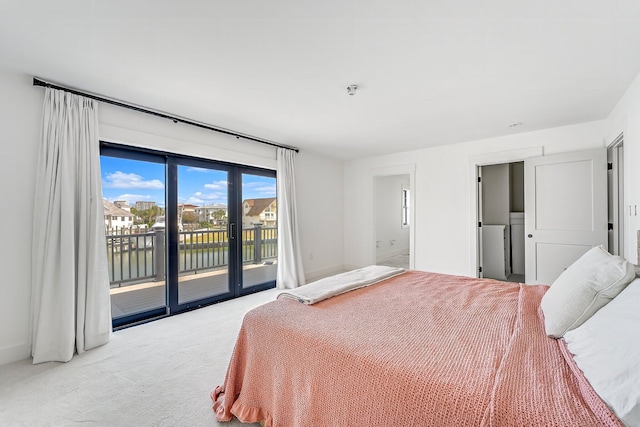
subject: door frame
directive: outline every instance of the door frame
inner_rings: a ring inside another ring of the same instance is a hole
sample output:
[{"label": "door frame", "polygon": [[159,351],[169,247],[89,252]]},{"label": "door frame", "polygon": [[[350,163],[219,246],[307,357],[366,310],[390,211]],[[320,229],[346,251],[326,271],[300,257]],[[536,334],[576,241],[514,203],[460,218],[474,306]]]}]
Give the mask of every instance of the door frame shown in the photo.
[{"label": "door frame", "polygon": [[[165,213],[167,248],[167,285],[169,314],[175,314],[238,296],[236,292],[236,284],[240,280],[237,276],[238,269],[237,265],[238,257],[232,258],[231,254],[238,253],[236,240],[229,240],[229,263],[227,267],[228,288],[227,292],[217,294],[196,300],[191,300],[180,303],[179,298],[180,279],[179,274],[179,266],[180,260],[179,249],[178,198],[180,177],[178,171],[178,166],[209,168],[226,172],[228,180],[227,196],[229,224],[236,213],[235,202],[235,194],[231,190],[231,183],[234,179],[234,166],[226,163],[182,156],[176,156],[169,154],[167,160],[166,204]],[[173,177],[178,179],[174,182],[168,180]]]},{"label": "door frame", "polygon": [[471,194],[470,207],[470,217],[472,221],[470,225],[470,271],[474,272],[472,277],[482,277],[479,270],[482,263],[482,250],[480,246],[482,241],[481,233],[481,229],[478,224],[482,218],[479,212],[480,188],[478,182],[480,167],[498,164],[521,162],[528,158],[542,156],[543,154],[543,146],[537,146],[528,148],[491,153],[470,157],[469,160]]},{"label": "door frame", "polygon": [[[242,204],[245,199],[242,189],[243,183],[243,174],[258,176],[274,177],[277,184],[277,172],[272,170],[250,166],[236,164],[235,170],[237,174],[235,181],[241,187],[240,191],[234,193],[230,198],[230,200],[234,197],[239,197],[235,202],[233,208],[228,212],[233,212],[237,217],[235,245],[238,246],[236,253],[237,258],[236,269],[234,273],[235,286],[234,297],[243,296],[276,287],[276,279],[270,281],[249,286],[245,286],[244,279],[244,265],[242,259],[242,239],[243,223]],[[277,193],[276,195],[276,204],[277,202]]]},{"label": "door frame", "polygon": [[410,242],[409,255],[410,269],[415,269],[415,238],[416,228],[415,215],[417,201],[416,198],[416,181],[415,176],[416,164],[407,164],[401,165],[377,168],[370,169],[369,174],[368,197],[371,215],[367,215],[368,220],[369,238],[370,240],[368,246],[370,248],[369,252],[368,261],[369,265],[375,265],[377,252],[376,247],[376,231],[375,226],[376,222],[375,199],[375,178],[380,177],[398,175],[409,175],[410,187],[410,221],[409,228],[410,226],[409,238]]},{"label": "door frame", "polygon": [[612,170],[608,171],[608,185],[608,197],[610,213],[609,221],[613,226],[612,246],[611,244],[609,250],[613,255],[625,256],[627,242],[625,238],[627,231],[628,223],[625,218],[626,207],[624,193],[624,136],[622,132],[607,148],[607,162],[612,165]]}]

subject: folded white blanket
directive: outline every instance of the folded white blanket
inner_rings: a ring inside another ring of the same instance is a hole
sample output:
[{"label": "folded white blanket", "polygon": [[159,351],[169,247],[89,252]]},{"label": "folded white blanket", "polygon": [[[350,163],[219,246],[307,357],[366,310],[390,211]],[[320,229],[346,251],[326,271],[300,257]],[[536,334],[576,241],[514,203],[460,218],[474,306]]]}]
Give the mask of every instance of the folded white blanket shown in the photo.
[{"label": "folded white blanket", "polygon": [[371,265],[367,267],[328,277],[306,285],[280,293],[276,298],[291,298],[296,300],[305,304],[313,304],[328,298],[356,289],[370,285],[400,274],[404,272],[404,269],[384,266]]}]

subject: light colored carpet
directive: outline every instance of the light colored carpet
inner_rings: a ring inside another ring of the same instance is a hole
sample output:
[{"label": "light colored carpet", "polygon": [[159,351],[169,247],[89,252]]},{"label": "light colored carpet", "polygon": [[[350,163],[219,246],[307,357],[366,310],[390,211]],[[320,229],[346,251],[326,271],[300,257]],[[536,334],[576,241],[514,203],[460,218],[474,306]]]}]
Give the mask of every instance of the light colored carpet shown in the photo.
[{"label": "light colored carpet", "polygon": [[0,426],[189,426],[252,427],[260,424],[243,424],[234,419],[231,423],[217,423],[211,408],[210,392],[223,381],[236,337],[245,313],[256,306],[275,299],[278,291],[273,289],[157,321],[115,332],[110,343],[75,357],[68,363],[52,363],[33,365],[29,359],[0,367]]},{"label": "light colored carpet", "polygon": [[410,260],[409,259],[409,254],[401,254],[377,262],[376,264],[379,265],[387,266],[391,267],[409,269]]}]

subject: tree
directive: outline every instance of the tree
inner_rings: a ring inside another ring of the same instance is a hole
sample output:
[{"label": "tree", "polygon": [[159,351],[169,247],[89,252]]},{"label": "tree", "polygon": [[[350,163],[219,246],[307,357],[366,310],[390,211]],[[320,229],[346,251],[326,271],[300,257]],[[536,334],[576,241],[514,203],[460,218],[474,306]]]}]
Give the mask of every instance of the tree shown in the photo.
[{"label": "tree", "polygon": [[194,212],[189,212],[184,212],[182,215],[182,222],[185,224],[194,224],[199,222],[199,215]]},{"label": "tree", "polygon": [[139,210],[135,208],[131,208],[131,214],[135,215],[135,219],[134,224],[147,224],[150,228],[155,222],[157,217],[163,215],[164,211],[163,209],[156,205],[154,205],[149,209],[143,210]]},{"label": "tree", "polygon": [[130,210],[130,211],[134,216],[134,224],[138,225],[139,224],[146,224],[145,218],[145,211],[143,210],[139,210],[134,207],[133,206]]},{"label": "tree", "polygon": [[214,219],[217,225],[218,224],[224,224],[226,221],[226,217],[227,215],[225,210],[220,209],[220,210],[215,211],[213,214]]}]

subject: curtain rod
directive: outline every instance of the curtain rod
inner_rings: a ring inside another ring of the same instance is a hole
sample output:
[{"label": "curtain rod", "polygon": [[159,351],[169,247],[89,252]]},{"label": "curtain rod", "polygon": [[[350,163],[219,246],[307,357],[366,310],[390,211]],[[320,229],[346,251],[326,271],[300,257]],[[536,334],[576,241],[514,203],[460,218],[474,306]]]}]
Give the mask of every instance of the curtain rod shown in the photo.
[{"label": "curtain rod", "polygon": [[237,132],[227,129],[199,122],[162,112],[152,110],[122,101],[108,98],[95,94],[45,81],[34,76],[33,81],[33,86],[40,86],[60,90],[109,104],[170,120],[176,123],[181,123],[221,133],[272,146],[292,150],[299,153],[299,148],[281,144],[249,135]]}]

